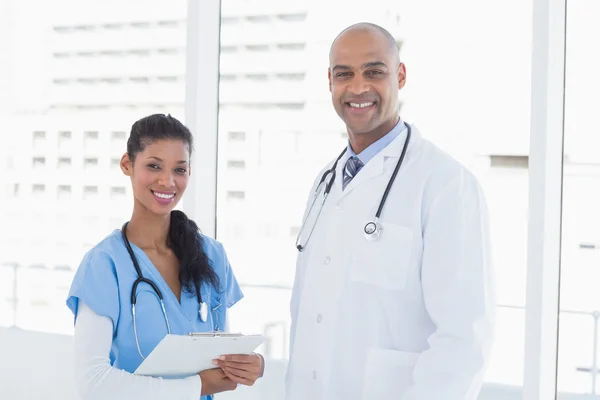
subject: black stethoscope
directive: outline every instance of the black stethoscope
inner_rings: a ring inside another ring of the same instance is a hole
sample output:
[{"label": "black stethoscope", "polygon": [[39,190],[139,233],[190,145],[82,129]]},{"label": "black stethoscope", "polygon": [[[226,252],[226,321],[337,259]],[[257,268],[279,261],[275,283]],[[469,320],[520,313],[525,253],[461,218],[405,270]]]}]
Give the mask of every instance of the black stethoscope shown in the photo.
[{"label": "black stethoscope", "polygon": [[[335,180],[337,165],[348,149],[346,147],[335,161],[332,167],[324,172],[315,191],[314,198],[306,217],[302,224],[301,228],[296,240],[296,248],[301,252],[305,249],[314,230],[321,212]],[[365,238],[370,241],[377,240],[381,235],[383,229],[379,221],[380,216],[390,190],[392,185],[401,166],[405,156],[411,136],[411,126],[405,122],[407,129],[407,135],[400,158],[397,163],[383,195],[373,221],[368,222],[364,228]],[[301,236],[305,228],[306,222],[310,216],[316,201],[319,196],[318,193],[324,184],[323,197],[320,208],[317,214],[311,229],[304,245],[300,244]],[[328,175],[330,175],[329,181],[326,180]]]},{"label": "black stethoscope", "polygon": [[[122,228],[122,236],[129,254],[136,270],[138,277],[133,283],[131,291],[131,309],[133,321],[133,325],[135,340],[139,355],[144,359],[145,359],[141,352],[137,332],[135,308],[137,299],[137,286],[141,283],[145,283],[151,286],[158,298],[161,305],[162,312],[167,326],[168,333],[171,334],[171,329],[163,299],[162,293],[158,286],[151,280],[143,277],[139,264],[126,234],[127,221]],[[199,315],[202,322],[206,322],[208,318],[208,307],[206,303],[202,301],[200,296],[200,306]]]}]

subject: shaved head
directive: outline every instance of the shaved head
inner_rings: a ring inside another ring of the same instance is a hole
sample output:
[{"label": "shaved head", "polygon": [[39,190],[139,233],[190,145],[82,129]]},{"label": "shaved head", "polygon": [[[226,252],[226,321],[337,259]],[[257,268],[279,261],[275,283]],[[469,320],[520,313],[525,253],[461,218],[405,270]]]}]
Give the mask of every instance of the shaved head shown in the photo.
[{"label": "shaved head", "polygon": [[352,25],[346,28],[338,34],[332,43],[329,54],[331,60],[332,53],[335,46],[339,39],[348,33],[361,32],[374,32],[382,35],[387,43],[391,52],[393,52],[394,57],[400,62],[399,51],[397,43],[395,38],[389,31],[382,27],[376,24],[367,22],[361,22]]},{"label": "shaved head", "polygon": [[382,137],[396,125],[399,119],[399,106],[398,91],[404,87],[406,80],[406,68],[400,61],[398,48],[395,38],[385,29],[373,23],[357,23],[343,30],[335,39],[331,46],[329,57],[328,79],[334,107],[341,119],[345,122],[354,151],[364,149],[369,144]]}]

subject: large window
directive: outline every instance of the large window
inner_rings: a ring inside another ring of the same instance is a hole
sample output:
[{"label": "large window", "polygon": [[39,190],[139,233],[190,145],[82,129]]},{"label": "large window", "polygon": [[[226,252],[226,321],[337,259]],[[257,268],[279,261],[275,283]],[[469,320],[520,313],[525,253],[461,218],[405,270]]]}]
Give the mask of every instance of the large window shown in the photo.
[{"label": "large window", "polygon": [[[331,105],[327,82],[328,50],[337,33],[350,24],[365,20],[381,24],[395,36],[408,72],[406,89],[400,92],[403,119],[418,126],[426,137],[472,170],[479,178],[487,196],[491,215],[492,239],[498,286],[498,315],[497,338],[487,378],[486,393],[497,398],[508,398],[522,387],[525,327],[525,274],[527,267],[527,233],[530,79],[531,59],[532,3],[522,0],[483,5],[475,1],[436,2],[434,13],[429,2],[414,1],[408,2],[379,1],[367,10],[357,0],[337,9],[334,4],[292,3],[265,0],[249,3],[236,0],[222,0],[220,110],[219,119],[218,236],[228,250],[233,266],[247,297],[232,310],[232,326],[239,330],[264,333],[268,338],[265,354],[285,365],[289,330],[289,304],[297,251],[294,246],[309,189],[318,171],[348,143],[345,129]],[[511,20],[511,30],[506,29],[505,20]],[[335,20],[329,17],[335,8]]]},{"label": "large window", "polygon": [[[297,1],[265,0],[177,1],[57,0],[0,0],[0,102],[2,189],[0,251],[0,399],[76,399],[71,374],[72,317],[64,302],[73,275],[85,251],[131,216],[131,186],[118,167],[130,126],[136,119],[154,112],[170,113],[186,121],[197,137],[194,173],[182,206],[202,229],[223,243],[246,297],[231,310],[230,329],[265,334],[268,341],[259,349],[268,359],[267,375],[254,386],[222,395],[220,399],[281,399],[289,342],[289,305],[296,255],[294,244],[310,186],[317,172],[347,144],[346,133],[331,104],[326,75],[329,47],[337,32],[357,21],[371,21],[384,26],[395,36],[408,72],[407,87],[400,92],[402,118],[418,127],[427,139],[474,171],[483,186],[489,205],[498,296],[496,340],[480,400],[529,400],[598,398],[600,309],[595,291],[600,260],[600,172],[595,91],[599,91],[596,17],[600,16],[600,2],[592,0],[511,0],[491,2],[476,0],[395,0]],[[566,49],[566,75],[561,73]]]},{"label": "large window", "polygon": [[597,381],[600,370],[600,350],[599,346],[600,324],[600,301],[598,295],[598,284],[600,277],[600,160],[597,149],[600,145],[597,125],[597,110],[600,104],[597,98],[591,94],[600,91],[600,81],[597,72],[600,67],[600,56],[593,43],[600,33],[596,22],[600,15],[600,2],[587,0],[569,0],[567,6],[565,115],[563,185],[560,312],[558,372],[558,390],[563,393],[589,394],[595,396],[590,398],[600,398],[600,386]]},{"label": "large window", "polygon": [[122,200],[130,190],[129,182],[115,165],[125,150],[126,132],[137,119],[154,112],[161,112],[184,118],[184,80],[168,77],[183,77],[185,70],[186,21],[186,1],[169,2],[169,8],[158,2],[109,2],[58,0],[38,4],[44,10],[32,18],[28,3],[5,0],[1,24],[11,30],[1,37],[11,51],[2,61],[11,65],[4,72],[8,85],[1,92],[3,129],[1,135],[6,146],[2,164],[5,169],[3,184],[6,189],[1,214],[4,228],[0,236],[6,250],[0,253],[0,325],[47,332],[68,333],[72,331],[72,316],[64,304],[71,279],[85,251],[129,218],[133,201]]}]

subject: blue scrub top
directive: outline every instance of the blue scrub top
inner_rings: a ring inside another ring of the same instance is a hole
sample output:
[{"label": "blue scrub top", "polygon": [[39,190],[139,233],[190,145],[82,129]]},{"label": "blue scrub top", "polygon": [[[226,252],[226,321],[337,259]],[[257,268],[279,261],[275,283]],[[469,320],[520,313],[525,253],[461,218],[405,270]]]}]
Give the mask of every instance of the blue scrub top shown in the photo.
[{"label": "blue scrub top", "polygon": [[[138,352],[133,331],[133,322],[131,310],[131,289],[138,275],[128,252],[120,230],[116,230],[86,253],[74,277],[67,300],[67,305],[76,317],[79,301],[83,302],[99,315],[109,317],[113,323],[113,340],[110,355],[111,366],[133,373],[143,361]],[[226,329],[226,310],[242,298],[243,294],[232,271],[222,244],[209,237],[201,235],[204,245],[204,249],[219,280],[220,287],[218,291],[209,283],[203,283],[201,291],[202,300],[208,304],[209,314],[206,322],[201,321],[199,313],[200,307],[196,295],[182,290],[180,303],[147,255],[138,246],[131,244],[144,277],[153,281],[161,290],[172,334],[186,335],[190,332],[201,332]],[[147,357],[168,332],[159,300],[152,288],[148,284],[142,283],[137,286],[136,318],[138,337],[142,354]],[[211,399],[210,395],[201,399]]]}]

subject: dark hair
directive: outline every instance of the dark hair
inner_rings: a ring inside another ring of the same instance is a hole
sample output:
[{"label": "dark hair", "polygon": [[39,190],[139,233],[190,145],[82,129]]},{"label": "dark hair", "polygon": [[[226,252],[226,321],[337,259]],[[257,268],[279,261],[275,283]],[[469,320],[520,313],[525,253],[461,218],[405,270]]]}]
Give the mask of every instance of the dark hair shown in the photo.
[{"label": "dark hair", "polygon": [[[203,282],[208,281],[217,289],[219,288],[219,280],[204,250],[204,242],[197,224],[186,216],[182,211],[172,210],[170,216],[170,223],[167,244],[174,252],[180,263],[179,279],[184,289],[191,294],[195,293],[200,303],[201,297],[201,286]],[[158,140],[173,139],[182,141],[187,144],[190,156],[193,150],[193,136],[188,128],[178,120],[170,115],[154,114],[136,121],[132,126],[130,135],[127,144],[127,153],[132,163],[136,156],[149,145]]]}]

